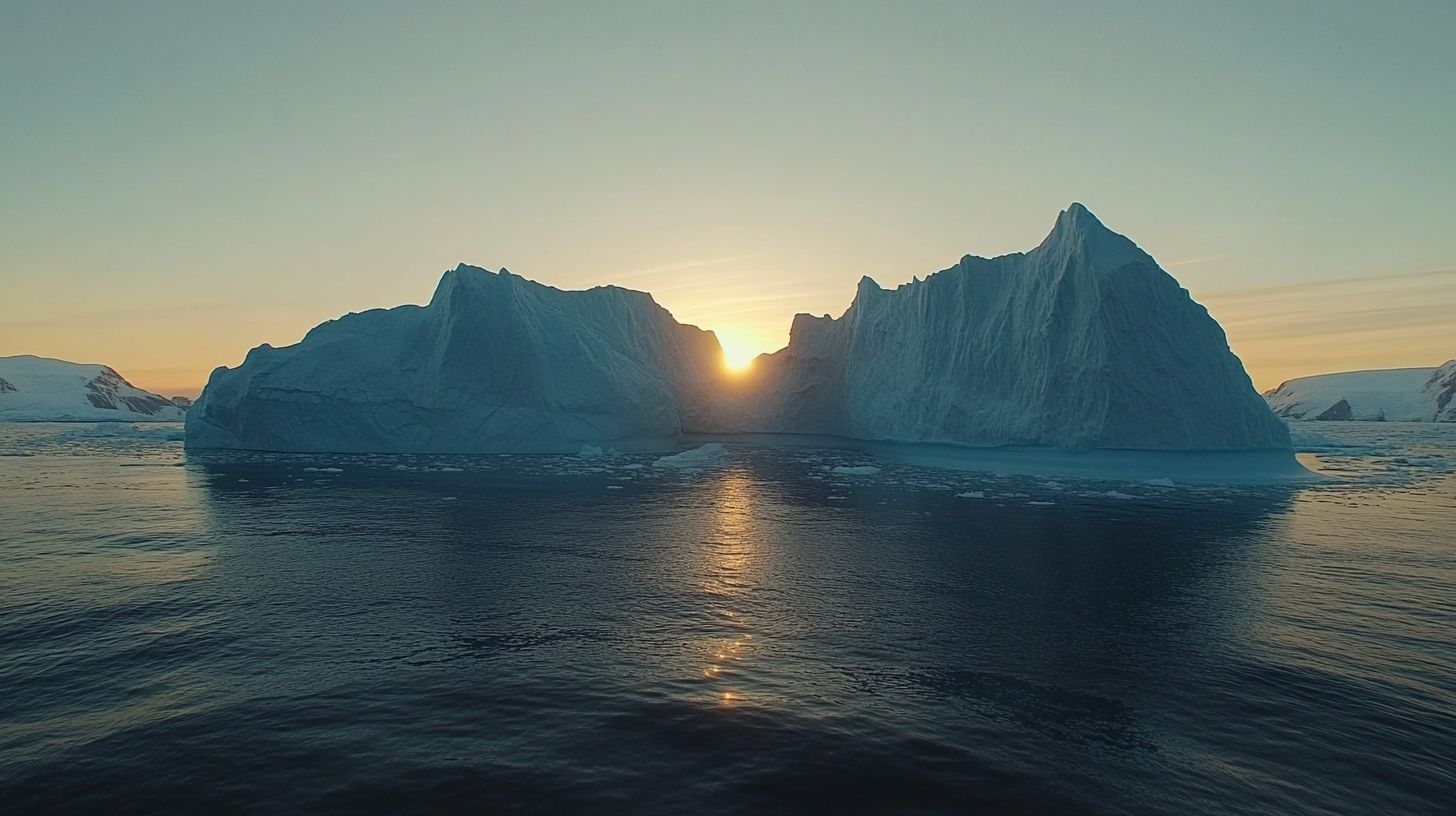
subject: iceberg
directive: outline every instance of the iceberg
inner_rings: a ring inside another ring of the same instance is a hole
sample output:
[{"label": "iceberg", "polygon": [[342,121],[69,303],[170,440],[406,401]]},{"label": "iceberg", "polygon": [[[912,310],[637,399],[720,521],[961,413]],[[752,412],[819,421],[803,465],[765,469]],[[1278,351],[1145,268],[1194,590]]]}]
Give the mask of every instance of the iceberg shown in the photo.
[{"label": "iceberg", "polygon": [[1289,433],[1259,397],[1216,320],[1132,241],[1108,229],[1079,203],[1062,212],[1049,236],[1032,251],[987,259],[968,255],[954,267],[887,291],[866,276],[842,317],[797,315],[787,348],[755,360],[752,405],[745,408],[749,431],[825,434],[875,441],[993,447],[1013,445],[1067,449],[1204,450],[1289,450]]},{"label": "iceberg", "polygon": [[624,451],[673,449],[676,435],[705,428],[715,381],[721,374],[721,351],[713,333],[678,323],[647,294],[609,285],[584,291],[561,291],[504,271],[496,273],[463,264],[443,276],[429,304],[353,313],[314,328],[296,345],[279,348],[263,345],[251,350],[238,368],[217,368],[188,415],[187,447],[312,452],[439,453],[580,453],[587,445]]},{"label": "iceberg", "polygon": [[139,422],[181,421],[185,410],[166,398],[133,386],[114,369],[106,365],[78,363],[29,355],[0,357],[0,421],[34,421]]},{"label": "iceberg", "polygon": [[848,440],[870,452],[896,445],[1065,451],[1272,452],[1293,463],[1288,430],[1258,395],[1220,327],[1151,257],[1075,203],[1060,215],[1050,235],[1032,251],[989,259],[967,256],[956,266],[889,291],[866,277],[841,317],[798,315],[786,348],[760,357],[746,375],[728,377],[714,333],[679,323],[646,293],[610,286],[572,292],[463,264],[445,274],[428,304],[356,313],[322,324],[292,347],[255,347],[237,368],[218,368],[187,417],[187,447],[314,452],[451,453],[531,452],[594,455],[596,451],[675,451],[687,440],[710,445],[656,461],[661,468],[722,463],[724,440],[783,442],[804,438]]},{"label": "iceberg", "polygon": [[1264,397],[1276,415],[1287,419],[1365,421],[1456,421],[1456,359],[1436,368],[1426,367],[1343,372],[1292,379],[1265,393]]}]

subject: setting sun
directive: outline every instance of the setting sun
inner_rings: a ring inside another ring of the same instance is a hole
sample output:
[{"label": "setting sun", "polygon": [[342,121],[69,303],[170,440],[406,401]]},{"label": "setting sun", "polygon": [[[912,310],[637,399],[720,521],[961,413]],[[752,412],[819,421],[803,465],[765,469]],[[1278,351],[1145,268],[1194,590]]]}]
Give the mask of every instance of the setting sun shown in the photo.
[{"label": "setting sun", "polygon": [[723,351],[723,365],[730,372],[739,373],[747,371],[760,351],[751,344],[740,337],[720,332],[716,332]]}]

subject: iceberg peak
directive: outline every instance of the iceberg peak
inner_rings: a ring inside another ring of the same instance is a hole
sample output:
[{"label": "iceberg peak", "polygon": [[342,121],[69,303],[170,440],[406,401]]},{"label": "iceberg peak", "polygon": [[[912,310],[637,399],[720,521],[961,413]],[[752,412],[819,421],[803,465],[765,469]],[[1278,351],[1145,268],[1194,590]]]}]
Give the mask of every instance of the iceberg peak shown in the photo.
[{"label": "iceberg peak", "polygon": [[[647,293],[613,286],[567,291],[514,275],[462,264],[444,274],[431,303],[349,315],[316,328],[294,347],[254,350],[239,369],[218,369],[186,420],[188,446],[334,452],[578,452],[586,445],[642,450],[670,448],[683,435],[710,433],[815,434],[874,442],[982,447],[1033,446],[1071,450],[1290,451],[1288,430],[1257,394],[1218,324],[1148,255],[1074,202],[1036,250],[986,259],[967,256],[956,266],[887,290],[865,276],[843,316],[796,314],[784,349],[757,358],[751,376],[730,381],[722,372],[722,349],[713,333],[679,323]],[[1432,389],[1446,394],[1444,378]]]},{"label": "iceberg peak", "polygon": [[1109,272],[1130,263],[1140,262],[1156,268],[1156,263],[1131,240],[1107,227],[1084,205],[1074,202],[1059,214],[1051,231],[1034,251],[1055,257],[1078,258],[1083,263]]},{"label": "iceberg peak", "polygon": [[1076,240],[1083,241],[1091,240],[1101,235],[1109,235],[1121,237],[1106,227],[1093,213],[1080,203],[1074,202],[1059,213],[1048,239]]}]

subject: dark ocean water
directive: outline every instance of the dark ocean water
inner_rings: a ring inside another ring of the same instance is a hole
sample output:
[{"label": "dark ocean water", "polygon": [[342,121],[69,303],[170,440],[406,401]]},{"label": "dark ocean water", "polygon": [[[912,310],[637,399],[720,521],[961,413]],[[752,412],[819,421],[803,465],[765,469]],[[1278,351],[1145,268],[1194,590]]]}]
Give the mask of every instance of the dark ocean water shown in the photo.
[{"label": "dark ocean water", "polygon": [[[0,425],[0,808],[7,812],[678,812],[1373,813],[1456,813],[1456,427],[1323,423],[1301,441],[1340,482],[1304,487],[1202,488],[989,476],[872,462],[847,451],[735,448],[726,468],[690,473],[651,467],[654,458],[185,456],[172,431],[49,425]],[[879,473],[847,476],[832,468],[873,464]]]}]

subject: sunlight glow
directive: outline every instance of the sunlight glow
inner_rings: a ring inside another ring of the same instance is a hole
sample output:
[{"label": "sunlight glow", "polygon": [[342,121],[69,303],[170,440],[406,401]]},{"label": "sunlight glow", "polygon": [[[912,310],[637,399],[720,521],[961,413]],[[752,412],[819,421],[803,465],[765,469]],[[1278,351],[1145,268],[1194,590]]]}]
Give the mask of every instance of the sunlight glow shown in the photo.
[{"label": "sunlight glow", "polygon": [[723,351],[723,363],[726,369],[732,372],[739,373],[748,370],[759,352],[751,343],[745,341],[743,337],[716,332]]}]

